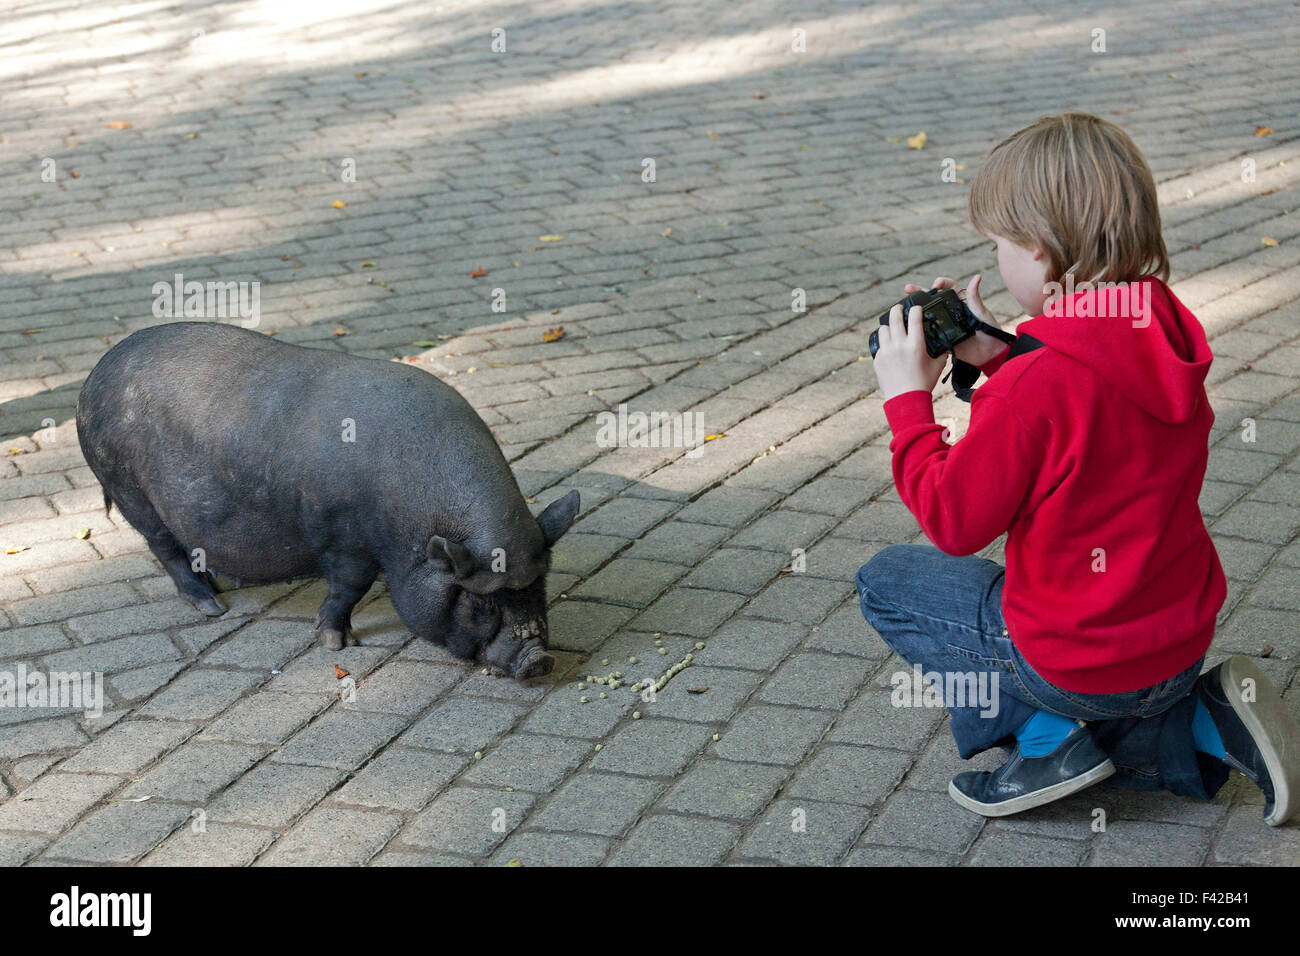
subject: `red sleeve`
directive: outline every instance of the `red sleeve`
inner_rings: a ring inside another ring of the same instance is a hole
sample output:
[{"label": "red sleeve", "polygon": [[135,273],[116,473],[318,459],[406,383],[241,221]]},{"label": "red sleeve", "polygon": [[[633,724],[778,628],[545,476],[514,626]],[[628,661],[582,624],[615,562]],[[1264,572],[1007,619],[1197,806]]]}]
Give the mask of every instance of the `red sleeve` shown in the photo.
[{"label": "red sleeve", "polygon": [[1042,444],[1028,432],[1004,398],[977,389],[972,405],[970,428],[954,446],[942,441],[943,426],[934,422],[931,394],[918,390],[897,395],[883,404],[893,435],[891,444],[893,476],[900,496],[932,543],[948,555],[974,554],[1007,530],[1024,501],[1045,457]]}]

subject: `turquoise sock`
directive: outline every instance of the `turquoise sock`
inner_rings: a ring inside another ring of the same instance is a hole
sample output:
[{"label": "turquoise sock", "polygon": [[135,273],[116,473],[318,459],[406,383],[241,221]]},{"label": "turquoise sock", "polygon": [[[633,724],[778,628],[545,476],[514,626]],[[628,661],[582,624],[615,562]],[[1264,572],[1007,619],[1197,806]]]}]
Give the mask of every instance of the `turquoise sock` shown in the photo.
[{"label": "turquoise sock", "polygon": [[1197,699],[1192,725],[1193,740],[1195,749],[1215,757],[1221,760],[1225,758],[1226,752],[1220,735],[1211,715],[1201,699]]},{"label": "turquoise sock", "polygon": [[1071,719],[1045,711],[1040,710],[1035,713],[1015,731],[1022,755],[1026,757],[1040,757],[1050,753],[1072,732],[1078,728],[1078,723]]}]

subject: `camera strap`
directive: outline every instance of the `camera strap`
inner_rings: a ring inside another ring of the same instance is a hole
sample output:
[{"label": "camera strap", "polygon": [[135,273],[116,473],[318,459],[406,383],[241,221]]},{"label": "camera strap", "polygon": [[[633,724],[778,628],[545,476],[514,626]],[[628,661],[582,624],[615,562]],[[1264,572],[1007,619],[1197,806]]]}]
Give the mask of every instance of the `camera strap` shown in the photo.
[{"label": "camera strap", "polygon": [[[1007,361],[1016,357],[1044,346],[1041,341],[1027,334],[1015,335],[1003,331],[977,319],[976,328],[1012,346]],[[978,367],[960,360],[954,355],[951,375],[956,396],[961,400],[969,403],[973,396],[975,383],[981,373]]]}]

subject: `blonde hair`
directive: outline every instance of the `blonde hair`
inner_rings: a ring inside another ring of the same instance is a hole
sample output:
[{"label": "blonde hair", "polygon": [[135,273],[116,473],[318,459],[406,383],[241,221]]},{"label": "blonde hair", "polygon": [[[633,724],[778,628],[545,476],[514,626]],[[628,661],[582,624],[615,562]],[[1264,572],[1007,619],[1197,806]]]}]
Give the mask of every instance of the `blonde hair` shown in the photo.
[{"label": "blonde hair", "polygon": [[1117,126],[1090,114],[1069,113],[1041,118],[996,145],[978,170],[969,194],[970,222],[983,234],[1000,236],[1026,248],[1042,248],[1050,260],[1047,281],[1058,282],[1069,272],[1081,281],[1122,283],[1153,276],[1167,282],[1170,268],[1164,243],[1153,175],[1140,151],[1127,134]]}]

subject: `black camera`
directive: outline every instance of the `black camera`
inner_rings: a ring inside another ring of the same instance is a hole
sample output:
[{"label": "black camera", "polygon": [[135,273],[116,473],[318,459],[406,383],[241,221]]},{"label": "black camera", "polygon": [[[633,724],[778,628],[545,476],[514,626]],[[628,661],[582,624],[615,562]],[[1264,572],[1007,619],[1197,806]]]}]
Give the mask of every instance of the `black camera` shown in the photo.
[{"label": "black camera", "polygon": [[[923,333],[928,354],[935,359],[951,350],[954,345],[974,335],[977,329],[985,326],[969,309],[954,289],[935,289],[909,294],[898,303],[903,307],[904,330],[910,310],[914,305],[922,308]],[[873,331],[869,338],[870,354],[874,360],[879,347],[878,331]],[[889,324],[890,313],[888,311],[880,316],[880,325],[884,326]]]}]

